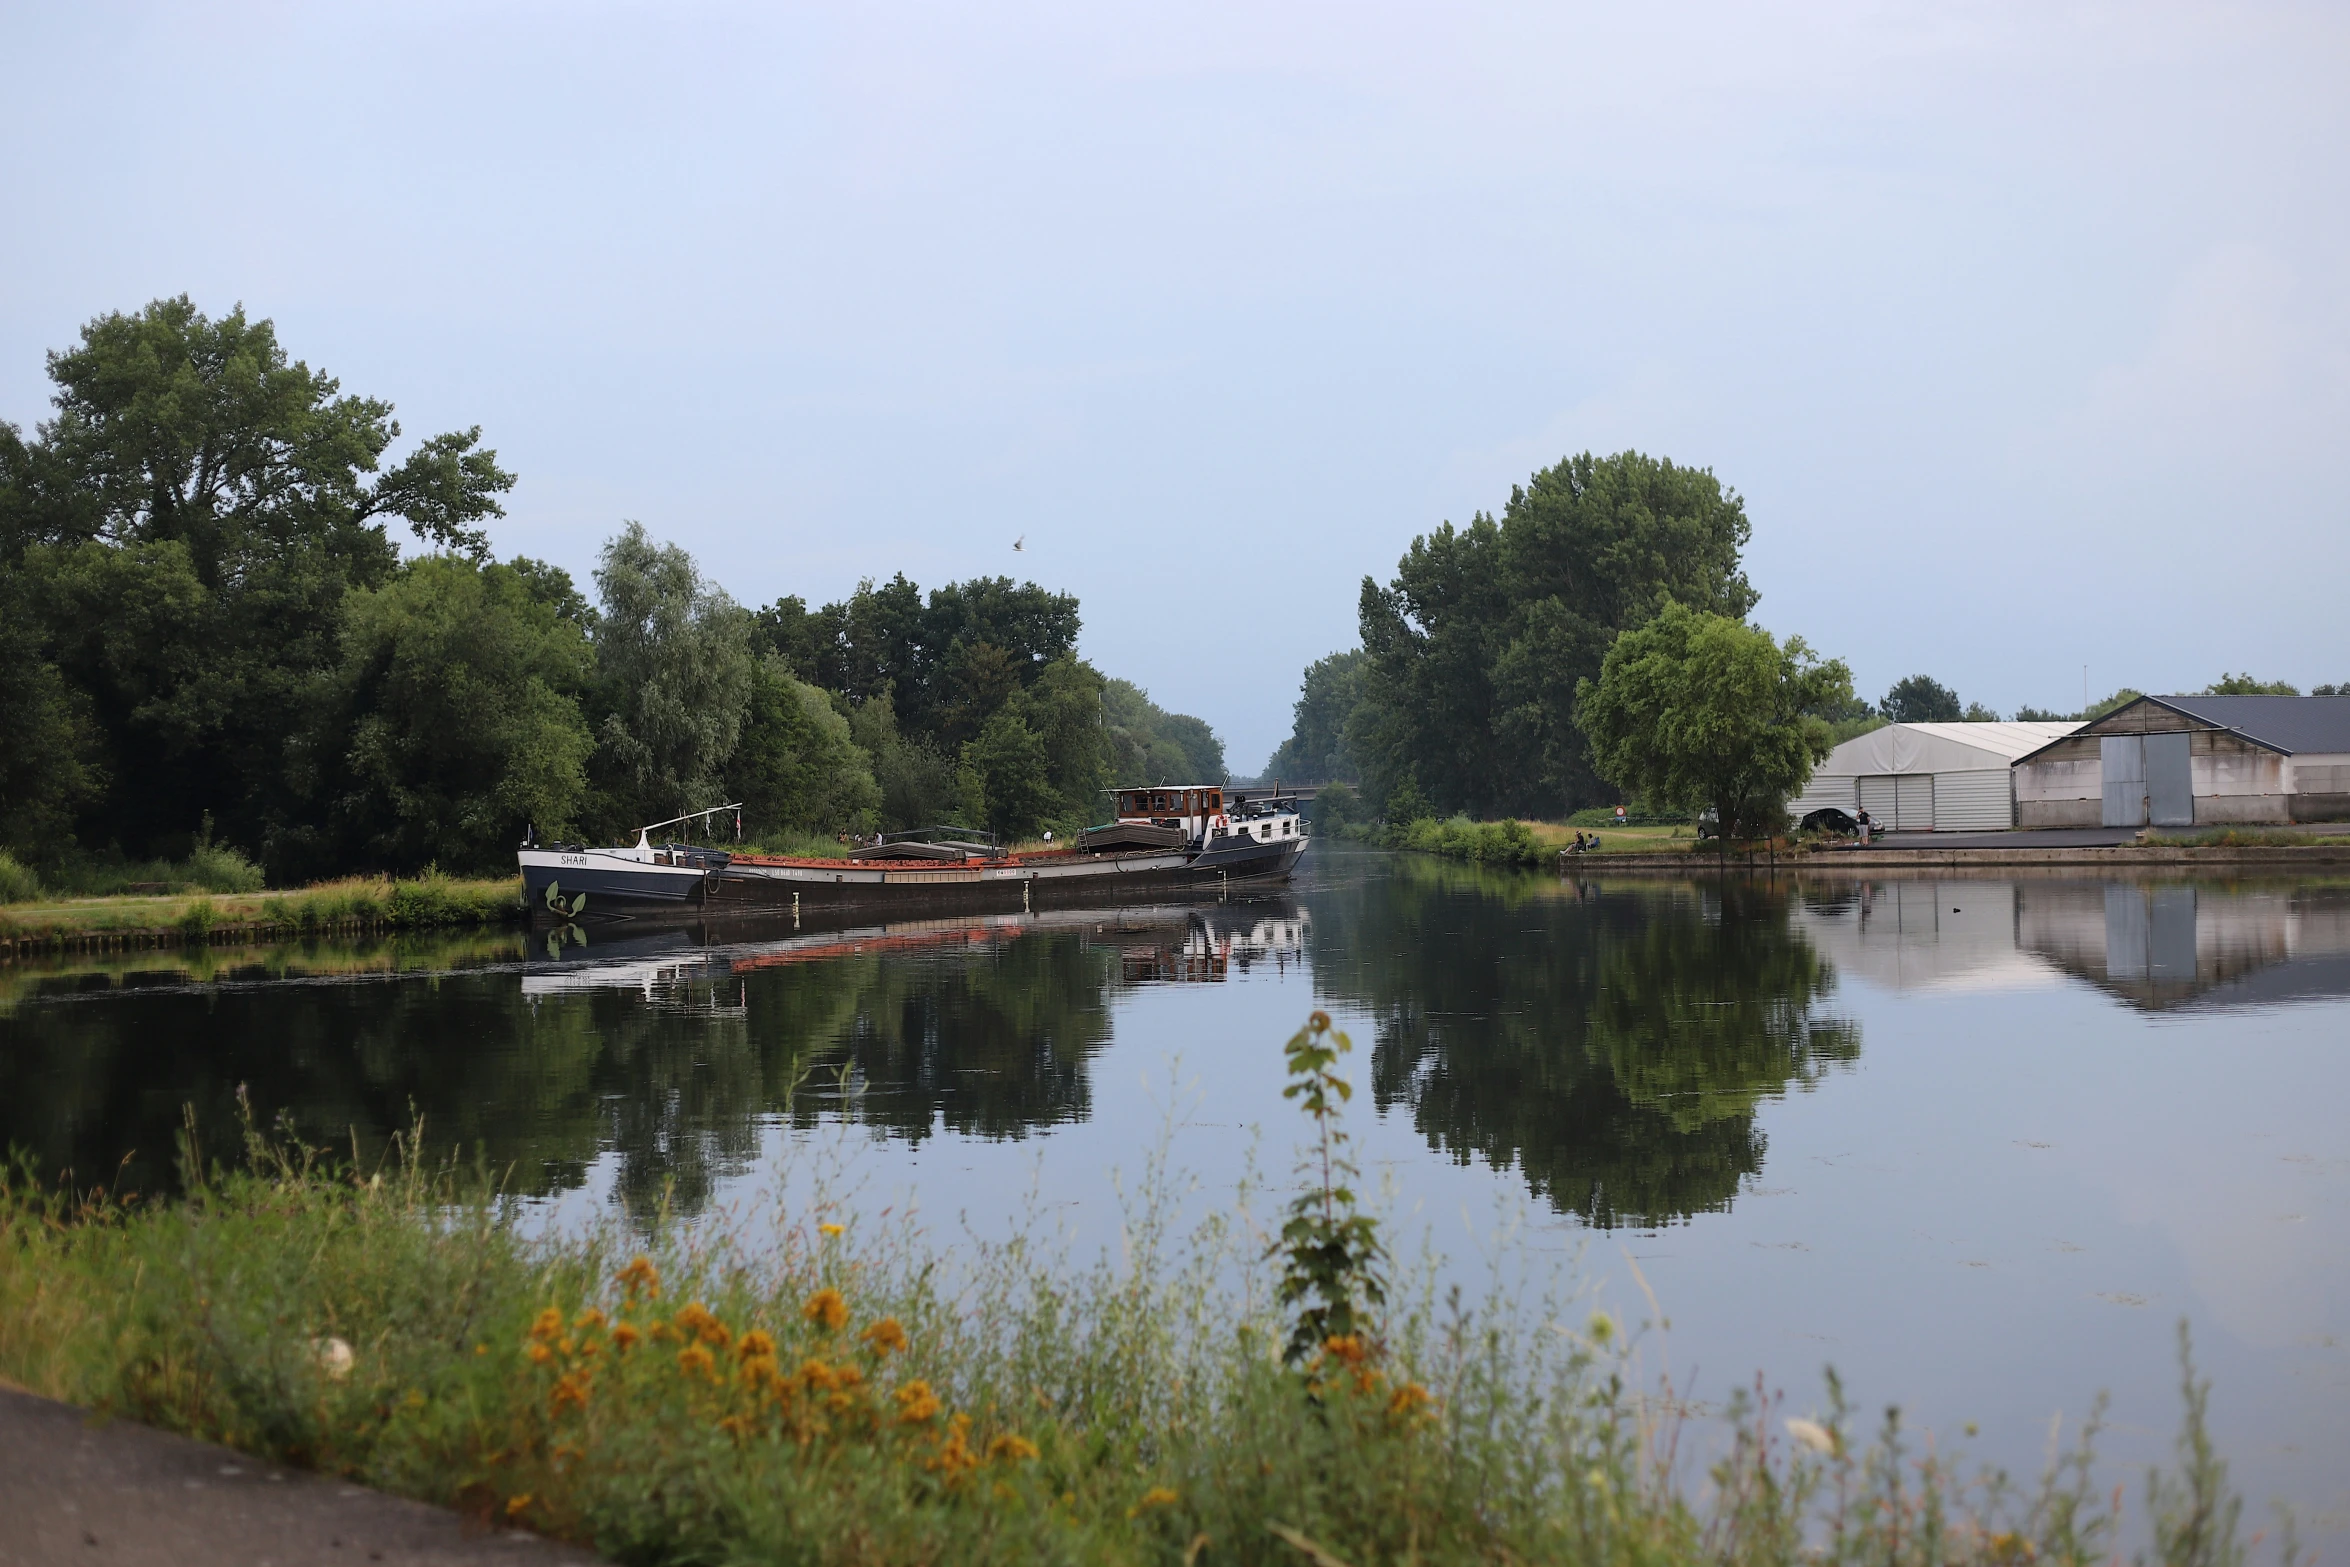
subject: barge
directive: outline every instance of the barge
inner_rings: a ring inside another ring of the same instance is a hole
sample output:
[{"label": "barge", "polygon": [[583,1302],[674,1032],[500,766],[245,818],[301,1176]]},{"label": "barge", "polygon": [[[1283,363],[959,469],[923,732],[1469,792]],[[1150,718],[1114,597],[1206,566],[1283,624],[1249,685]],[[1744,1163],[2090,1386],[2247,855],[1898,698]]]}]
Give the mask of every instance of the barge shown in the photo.
[{"label": "barge", "polygon": [[611,848],[527,843],[518,851],[526,904],[535,920],[562,923],[669,916],[862,914],[1033,911],[1040,908],[1112,905],[1177,896],[1214,896],[1286,884],[1305,852],[1309,835],[1295,796],[1196,784],[1112,790],[1113,820],[1085,831],[1072,844],[1016,853],[969,829],[936,828],[885,836],[838,859],[770,856],[652,838],[652,833],[736,810],[731,804],[640,828],[635,844]]}]

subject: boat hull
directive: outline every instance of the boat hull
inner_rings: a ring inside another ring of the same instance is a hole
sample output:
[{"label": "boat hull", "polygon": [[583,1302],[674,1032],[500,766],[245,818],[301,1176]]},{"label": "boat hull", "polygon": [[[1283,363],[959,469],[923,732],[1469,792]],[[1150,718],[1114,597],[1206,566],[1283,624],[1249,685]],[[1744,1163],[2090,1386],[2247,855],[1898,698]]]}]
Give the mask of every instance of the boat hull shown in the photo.
[{"label": "boat hull", "polygon": [[746,857],[708,868],[655,865],[600,851],[568,852],[526,850],[520,855],[526,905],[537,922],[574,923],[691,912],[706,915],[1000,911],[1115,904],[1169,895],[1206,897],[1288,881],[1309,839],[1267,841],[1229,840],[1200,855],[1181,850],[1049,855],[957,866],[905,861],[767,861]]}]

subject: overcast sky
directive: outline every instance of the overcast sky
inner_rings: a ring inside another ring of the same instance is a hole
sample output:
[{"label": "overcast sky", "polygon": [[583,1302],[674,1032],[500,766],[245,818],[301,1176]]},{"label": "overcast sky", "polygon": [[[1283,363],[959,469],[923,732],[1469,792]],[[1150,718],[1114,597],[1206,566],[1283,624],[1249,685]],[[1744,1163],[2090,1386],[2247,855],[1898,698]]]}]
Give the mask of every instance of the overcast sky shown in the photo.
[{"label": "overcast sky", "polygon": [[920,583],[1008,573],[1081,595],[1088,656],[1216,725],[1245,774],[1283,737],[1302,664],[1353,642],[1356,587],[1435,523],[1498,508],[1530,471],[1575,451],[1634,448],[1710,468],[1747,498],[1760,622],[1850,661],[1864,695],[1921,670],[1994,707],[2077,705],[2083,688],[2195,689],[2230,668],[2301,682],[2349,680],[2350,6],[2260,6],[1076,4],[837,7],[7,5],[0,49],[0,128],[11,156],[0,217],[0,417],[28,427],[47,411],[42,357],[94,315],[173,293],[274,318],[293,353],[396,405],[410,436],[477,423],[521,480],[495,543],[585,572],[624,517],[686,545],[739,600],[828,599],[901,569]]}]

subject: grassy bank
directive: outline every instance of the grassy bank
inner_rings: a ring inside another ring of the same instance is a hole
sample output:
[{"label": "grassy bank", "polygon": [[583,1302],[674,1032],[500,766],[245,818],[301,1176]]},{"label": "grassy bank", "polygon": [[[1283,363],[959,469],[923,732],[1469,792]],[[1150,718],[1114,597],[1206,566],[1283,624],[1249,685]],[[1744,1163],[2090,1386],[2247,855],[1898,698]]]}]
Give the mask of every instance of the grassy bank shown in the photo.
[{"label": "grassy bank", "polygon": [[[1561,850],[1572,846],[1576,829],[1564,824],[1510,820],[1481,822],[1458,816],[1446,820],[1424,819],[1367,830],[1366,838],[1380,846],[1482,864],[1554,868]],[[1690,851],[1695,846],[1694,829],[1687,826],[1656,825],[1620,828],[1610,826],[1597,831],[1598,846],[1588,852],[1596,855]]]},{"label": "grassy bank", "polygon": [[470,880],[433,875],[412,879],[350,878],[285,892],[196,893],[39,900],[0,906],[0,954],[90,947],[274,940],[328,934],[476,927],[512,922],[520,918],[520,879]]},{"label": "grassy bank", "polygon": [[[1669,1398],[1642,1397],[1607,1318],[1526,1328],[1518,1303],[1396,1298],[1292,1364],[1282,1354],[1300,1319],[1282,1306],[1277,1272],[1245,1207],[1171,1234],[1172,1185],[1148,1178],[1129,1209],[1123,1256],[1083,1266],[1028,1238],[1001,1245],[940,1242],[914,1224],[817,1207],[730,1241],[648,1220],[585,1237],[527,1239],[477,1175],[410,1157],[364,1173],[252,1134],[233,1171],[187,1156],[190,1197],[172,1205],[46,1194],[20,1169],[0,1184],[0,1373],[45,1393],[589,1544],[623,1561],[1344,1563],[1443,1562],[2024,1564],[2104,1562],[2118,1553],[2122,1506],[2080,1448],[2034,1485],[1974,1475],[1890,1423],[1871,1438],[1849,1426],[1834,1386],[1817,1421],[1743,1401],[1718,1429],[1684,1429]],[[2202,1391],[2190,1374],[2180,1465],[2142,1497],[2157,1561],[2232,1567],[2245,1559],[2236,1503],[2202,1433]]]}]

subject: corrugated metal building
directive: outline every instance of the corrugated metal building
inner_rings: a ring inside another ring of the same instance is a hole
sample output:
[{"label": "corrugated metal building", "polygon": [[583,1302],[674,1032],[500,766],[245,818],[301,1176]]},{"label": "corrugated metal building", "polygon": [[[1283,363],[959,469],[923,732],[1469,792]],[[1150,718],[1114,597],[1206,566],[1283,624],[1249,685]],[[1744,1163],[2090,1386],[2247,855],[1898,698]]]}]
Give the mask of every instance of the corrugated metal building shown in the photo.
[{"label": "corrugated metal building", "polygon": [[1892,723],[1839,745],[1821,765],[1800,795],[1788,805],[1789,816],[1799,821],[1808,812],[1830,806],[1853,814],[1866,807],[1874,824],[1882,830],[2001,831],[2017,825],[2011,764],[2080,727],[2072,722]]},{"label": "corrugated metal building", "polygon": [[2014,782],[2020,826],[2189,826],[2350,820],[2350,696],[2144,696],[2019,759]]}]

